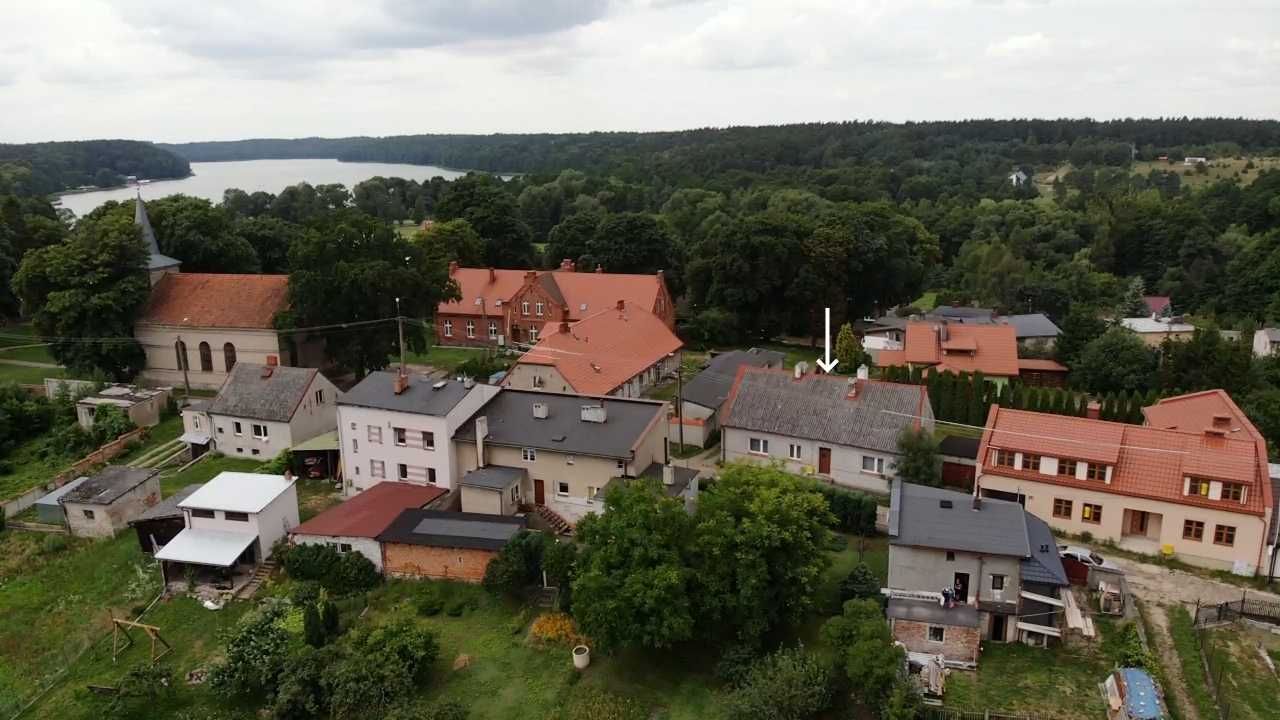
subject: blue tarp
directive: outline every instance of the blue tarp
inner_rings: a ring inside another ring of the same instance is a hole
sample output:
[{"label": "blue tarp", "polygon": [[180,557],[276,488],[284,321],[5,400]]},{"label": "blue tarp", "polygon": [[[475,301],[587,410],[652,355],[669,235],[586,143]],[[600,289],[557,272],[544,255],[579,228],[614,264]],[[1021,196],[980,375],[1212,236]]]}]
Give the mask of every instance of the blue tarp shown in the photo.
[{"label": "blue tarp", "polygon": [[1129,717],[1135,720],[1163,720],[1164,716],[1155,683],[1151,676],[1141,669],[1133,668],[1124,668],[1122,672],[1126,688],[1126,710]]}]

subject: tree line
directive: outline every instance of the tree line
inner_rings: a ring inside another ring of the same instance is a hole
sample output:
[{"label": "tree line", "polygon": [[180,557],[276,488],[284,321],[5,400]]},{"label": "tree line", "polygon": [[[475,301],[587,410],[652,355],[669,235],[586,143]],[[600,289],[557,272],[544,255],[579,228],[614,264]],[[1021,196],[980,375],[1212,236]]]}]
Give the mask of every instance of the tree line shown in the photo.
[{"label": "tree line", "polygon": [[123,140],[91,140],[87,141],[51,142],[27,144],[0,144],[0,195],[40,196],[82,186],[108,187],[122,184],[129,175],[145,178],[181,178],[191,174],[189,162],[176,154],[146,142]]}]

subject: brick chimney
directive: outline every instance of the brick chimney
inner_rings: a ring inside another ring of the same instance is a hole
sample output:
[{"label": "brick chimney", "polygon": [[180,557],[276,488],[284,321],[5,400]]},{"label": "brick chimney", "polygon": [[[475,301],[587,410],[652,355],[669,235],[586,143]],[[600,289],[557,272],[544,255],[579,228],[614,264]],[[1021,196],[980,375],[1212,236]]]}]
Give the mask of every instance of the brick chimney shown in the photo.
[{"label": "brick chimney", "polygon": [[566,259],[562,259],[559,270],[566,272],[573,272],[575,269],[575,264],[573,260],[568,258],[564,258]]},{"label": "brick chimney", "polygon": [[525,280],[533,279],[537,275],[536,271],[529,270],[524,273]]},{"label": "brick chimney", "polygon": [[655,272],[656,276],[659,280],[663,280],[664,276],[664,270],[660,269]]},{"label": "brick chimney", "polygon": [[616,304],[616,309],[619,311],[625,311],[625,300],[619,299]]},{"label": "brick chimney", "polygon": [[494,268],[490,267],[488,269],[489,278],[489,282],[493,283],[496,279],[496,273]]},{"label": "brick chimney", "polygon": [[397,372],[394,382],[394,394],[399,395],[406,391],[409,384],[408,377],[402,372]]},{"label": "brick chimney", "polygon": [[570,331],[569,324],[567,320],[562,320],[559,324],[559,333],[568,335]]},{"label": "brick chimney", "polygon": [[455,276],[459,267],[459,263],[455,260],[450,262],[448,267],[450,276]]}]

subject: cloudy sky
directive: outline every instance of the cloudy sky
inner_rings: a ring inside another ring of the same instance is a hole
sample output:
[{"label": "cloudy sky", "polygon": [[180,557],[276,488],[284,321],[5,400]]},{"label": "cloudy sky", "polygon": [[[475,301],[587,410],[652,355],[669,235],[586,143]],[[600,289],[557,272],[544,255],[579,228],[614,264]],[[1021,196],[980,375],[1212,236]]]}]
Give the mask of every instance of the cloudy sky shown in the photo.
[{"label": "cloudy sky", "polygon": [[975,117],[1217,115],[1280,118],[1280,2],[1218,0],[637,0],[212,0],[202,3],[142,0],[0,0],[0,142],[122,137],[162,141],[451,132],[465,133],[653,129],[851,119],[945,119]]}]

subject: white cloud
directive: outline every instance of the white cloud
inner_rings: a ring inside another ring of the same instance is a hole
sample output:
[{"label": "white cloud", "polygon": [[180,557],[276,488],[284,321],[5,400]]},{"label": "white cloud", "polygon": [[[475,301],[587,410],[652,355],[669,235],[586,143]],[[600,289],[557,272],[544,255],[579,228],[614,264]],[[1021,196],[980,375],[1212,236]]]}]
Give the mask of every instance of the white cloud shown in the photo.
[{"label": "white cloud", "polygon": [[988,57],[1001,58],[1017,58],[1040,57],[1048,54],[1053,42],[1041,32],[1034,33],[1010,36],[1000,41],[987,45],[985,53]]}]

